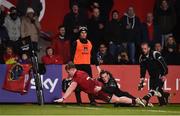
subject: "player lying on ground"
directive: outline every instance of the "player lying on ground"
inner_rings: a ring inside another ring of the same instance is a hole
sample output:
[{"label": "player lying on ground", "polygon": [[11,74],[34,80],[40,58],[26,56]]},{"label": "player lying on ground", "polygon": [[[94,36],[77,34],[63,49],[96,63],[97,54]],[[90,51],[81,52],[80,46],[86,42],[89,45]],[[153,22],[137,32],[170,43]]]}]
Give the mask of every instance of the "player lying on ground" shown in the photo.
[{"label": "player lying on ground", "polygon": [[[100,74],[100,78],[99,76],[98,81],[101,81],[99,82],[103,83],[102,90],[107,93],[112,94],[114,94],[119,97],[125,96],[133,99],[135,99],[137,98],[133,96],[127,92],[125,92],[119,89],[119,87],[116,81],[112,75],[109,71],[102,70]],[[62,84],[62,89],[64,93],[65,93],[68,88],[70,85],[72,81],[72,77],[68,77],[65,79],[63,79]],[[120,106],[130,106],[133,104],[114,104],[115,107]],[[77,88],[74,90],[77,91]]]},{"label": "player lying on ground", "polygon": [[74,64],[71,62],[69,62],[65,67],[66,70],[69,76],[73,78],[71,84],[63,96],[63,97],[54,101],[55,102],[61,103],[65,101],[73,92],[76,88],[78,85],[82,91],[88,94],[90,94],[96,99],[102,100],[102,101],[110,103],[119,103],[134,104],[138,104],[142,106],[146,106],[145,105],[141,100],[140,98],[133,99],[125,96],[119,97],[113,94],[111,94],[105,93],[102,89],[101,91],[102,85],[102,83],[95,79],[94,80],[90,78],[88,74],[86,72],[82,71],[76,69]]},{"label": "player lying on ground", "polygon": [[[109,71],[103,70],[102,70],[100,74],[100,76],[98,80],[103,83],[103,87],[102,85],[101,90],[102,90],[107,93],[116,95],[116,96],[120,97],[125,96],[132,99],[136,99],[137,98],[125,91],[122,91],[119,87],[117,82],[113,76]],[[124,104],[120,103],[122,104],[114,104],[115,107],[120,106],[131,106],[135,104]],[[150,102],[148,106],[152,106],[152,105]]]}]

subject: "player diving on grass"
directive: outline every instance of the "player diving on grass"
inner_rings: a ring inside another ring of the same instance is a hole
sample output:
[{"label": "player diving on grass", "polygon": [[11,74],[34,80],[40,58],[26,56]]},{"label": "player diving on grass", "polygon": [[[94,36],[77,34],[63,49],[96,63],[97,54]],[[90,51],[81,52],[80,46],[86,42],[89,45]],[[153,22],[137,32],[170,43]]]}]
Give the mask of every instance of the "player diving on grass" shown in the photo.
[{"label": "player diving on grass", "polygon": [[71,62],[69,62],[65,67],[66,71],[71,78],[72,76],[72,82],[63,96],[63,97],[53,101],[59,103],[65,102],[66,99],[73,93],[76,88],[76,87],[80,87],[80,89],[84,92],[88,94],[90,94],[95,98],[93,99],[98,99],[108,103],[122,103],[135,105],[136,104],[143,106],[145,106],[145,105],[140,98],[131,98],[124,96],[119,97],[112,93],[108,93],[104,92],[102,88],[103,84],[96,79],[94,79],[90,78],[88,74],[86,72],[82,71],[76,69],[75,65]]},{"label": "player diving on grass", "polygon": [[[101,88],[101,90],[102,90],[107,93],[116,95],[118,97],[122,97],[124,96],[132,99],[136,99],[136,97],[125,91],[122,91],[119,87],[117,82],[111,73],[112,72],[110,72],[106,70],[102,70],[100,73],[100,77],[97,79],[104,84],[103,85]],[[116,103],[115,102],[114,107],[123,106],[134,106],[137,104],[132,104],[120,103]],[[147,105],[149,106],[152,104],[150,103]]]}]

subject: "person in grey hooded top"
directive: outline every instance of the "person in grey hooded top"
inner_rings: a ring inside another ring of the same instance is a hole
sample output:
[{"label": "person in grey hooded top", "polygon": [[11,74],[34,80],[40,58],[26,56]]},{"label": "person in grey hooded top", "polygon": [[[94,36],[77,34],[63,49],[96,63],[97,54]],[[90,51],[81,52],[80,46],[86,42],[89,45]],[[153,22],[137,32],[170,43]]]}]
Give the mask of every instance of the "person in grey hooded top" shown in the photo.
[{"label": "person in grey hooded top", "polygon": [[140,20],[135,14],[134,8],[131,6],[130,6],[125,14],[121,19],[122,29],[122,40],[121,40],[123,43],[123,48],[124,46],[126,50],[127,49],[129,57],[130,57],[130,60],[134,65],[135,61],[135,44],[139,44],[138,43],[141,38],[141,25]]}]

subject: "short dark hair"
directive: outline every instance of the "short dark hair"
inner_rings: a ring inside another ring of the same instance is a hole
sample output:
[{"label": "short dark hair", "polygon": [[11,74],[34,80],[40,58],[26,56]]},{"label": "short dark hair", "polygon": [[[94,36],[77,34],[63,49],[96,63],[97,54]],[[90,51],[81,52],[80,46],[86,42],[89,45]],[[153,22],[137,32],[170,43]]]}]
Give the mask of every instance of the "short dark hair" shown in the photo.
[{"label": "short dark hair", "polygon": [[112,12],[112,16],[115,12],[116,13],[119,15],[119,11],[117,10],[113,10]]},{"label": "short dark hair", "polygon": [[54,54],[54,48],[51,46],[49,46],[46,48],[46,54],[48,54],[47,52],[50,48],[51,49],[53,50],[53,54]]},{"label": "short dark hair", "polygon": [[59,24],[58,29],[62,28],[66,28],[65,27],[64,25],[60,25]]},{"label": "short dark hair", "polygon": [[141,45],[147,45],[149,48],[149,43],[147,42],[142,42]]},{"label": "short dark hair", "polygon": [[101,43],[100,42],[99,47],[102,45],[105,45],[103,46],[107,47],[107,44],[105,43]]},{"label": "short dark hair", "polygon": [[72,10],[73,6],[78,6],[79,8],[79,4],[75,2],[74,2],[71,7]]},{"label": "short dark hair", "polygon": [[74,63],[71,61],[69,61],[65,66],[65,70],[70,70],[68,69],[76,68]]},{"label": "short dark hair", "polygon": [[113,75],[111,74],[112,73],[106,70],[101,70],[100,74],[100,78],[102,78],[101,75],[107,73],[105,74],[109,74],[110,77],[113,77]]},{"label": "short dark hair", "polygon": [[154,45],[158,44],[162,45],[161,42],[155,42]]},{"label": "short dark hair", "polygon": [[174,40],[174,36],[173,35],[169,35],[171,36],[168,36],[168,38],[173,38]]}]

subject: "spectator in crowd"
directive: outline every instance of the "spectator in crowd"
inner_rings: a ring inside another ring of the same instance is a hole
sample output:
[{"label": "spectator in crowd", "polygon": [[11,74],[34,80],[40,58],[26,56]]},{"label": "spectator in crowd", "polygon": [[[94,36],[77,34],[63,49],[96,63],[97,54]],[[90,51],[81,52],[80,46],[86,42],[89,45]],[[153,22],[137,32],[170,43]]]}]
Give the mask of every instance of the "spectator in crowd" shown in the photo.
[{"label": "spectator in crowd", "polygon": [[61,57],[57,55],[54,54],[54,49],[51,47],[47,47],[46,50],[46,55],[43,56],[41,60],[43,61],[41,62],[47,65],[52,64],[63,64],[63,61]]},{"label": "spectator in crowd", "polygon": [[114,60],[112,55],[108,52],[107,46],[103,43],[101,45],[100,43],[99,50],[96,55],[97,60],[100,65],[103,64],[114,64]]},{"label": "spectator in crowd", "polygon": [[101,13],[101,17],[104,22],[107,22],[109,19],[109,15],[114,4],[114,0],[91,0],[91,3],[90,4],[94,5],[97,9],[98,7]]},{"label": "spectator in crowd", "polygon": [[9,39],[8,33],[6,27],[3,25],[4,23],[5,14],[3,8],[2,10],[0,6],[0,62],[1,64],[4,63],[3,58],[4,50],[6,46]]},{"label": "spectator in crowd", "polygon": [[165,46],[165,54],[164,54],[166,62],[168,63],[166,64],[176,64],[176,59],[175,61],[176,55],[176,44],[175,40],[173,36],[169,36],[167,39],[167,43],[166,41],[167,44]]},{"label": "spectator in crowd", "polygon": [[105,39],[108,40],[109,45],[109,49],[110,53],[114,56],[118,54],[117,53],[121,51],[123,49],[120,48],[123,41],[122,40],[122,26],[120,20],[119,12],[117,10],[113,10],[112,13],[112,20],[107,23],[105,33]]},{"label": "spectator in crowd", "polygon": [[135,47],[135,43],[138,43],[140,41],[141,35],[141,24],[139,19],[135,14],[134,9],[131,5],[128,9],[127,13],[124,13],[126,14],[122,17],[121,22],[122,20],[122,24],[123,32],[122,30],[123,36],[123,37],[125,40],[126,46],[124,43],[124,47],[127,48],[129,59],[130,57],[130,63],[131,61],[134,65],[135,61],[135,52],[136,48]]},{"label": "spectator in crowd", "polygon": [[98,8],[94,8],[93,11],[93,15],[91,19],[90,19],[88,23],[89,37],[91,41],[94,46],[94,50],[98,50],[98,47],[101,42],[103,42],[103,39],[105,22],[101,19],[100,14],[100,10]]},{"label": "spectator in crowd", "polygon": [[91,1],[89,5],[88,15],[89,19],[93,16],[93,10],[96,8],[100,9],[98,8],[100,8],[99,3],[95,2],[96,1]]},{"label": "spectator in crowd", "polygon": [[172,36],[172,33],[175,27],[176,23],[176,16],[174,8],[172,4],[172,1],[170,0],[161,0],[160,3],[160,5],[156,8],[154,12],[155,18],[155,20],[159,26],[162,33],[162,46],[164,46],[165,42],[168,37],[168,36]]},{"label": "spectator in crowd", "polygon": [[31,61],[28,55],[29,54],[23,53],[21,56],[21,57],[18,62],[21,64],[31,64]]},{"label": "spectator in crowd", "polygon": [[123,51],[121,52],[117,55],[117,56],[115,60],[116,64],[125,64],[123,65],[127,64],[130,64],[129,58],[127,52]]},{"label": "spectator in crowd", "polygon": [[38,49],[38,43],[40,32],[40,24],[36,15],[35,14],[34,10],[33,9],[29,7],[27,10],[26,15],[22,18],[21,29],[21,37],[24,38],[30,36],[32,42],[32,46],[35,51],[39,50]]},{"label": "spectator in crowd", "polygon": [[[87,72],[91,79],[92,77],[92,70],[90,64],[92,64],[92,61],[91,63],[93,56],[94,56],[92,50],[93,52],[92,48],[93,50],[93,44],[91,44],[91,43],[87,38],[87,33],[88,31],[86,27],[80,27],[79,30],[79,36],[77,40],[73,43],[72,56],[73,61],[76,66],[76,67],[78,70],[82,70],[86,72]],[[79,90],[76,90],[75,95],[76,93],[77,103],[80,104],[82,103],[80,94],[81,90],[77,89]],[[89,96],[88,94],[90,102],[93,105],[95,105],[95,101],[90,94]],[[98,72],[100,73],[100,69],[101,70],[98,63],[96,62]]]},{"label": "spectator in crowd", "polygon": [[7,44],[7,42],[9,39],[8,32],[5,26],[4,25],[5,16],[6,16],[3,8],[0,7],[0,44],[2,45],[3,44]]},{"label": "spectator in crowd", "polygon": [[13,64],[17,63],[19,58],[18,59],[18,55],[15,54],[13,48],[14,47],[8,46],[6,47],[6,51],[3,57],[4,59],[5,64]]},{"label": "spectator in crowd", "polygon": [[179,35],[180,31],[180,6],[179,8],[180,4],[180,0],[176,0],[174,4],[175,6],[176,15],[176,19],[177,23],[175,29],[175,34],[174,35],[177,43],[180,43],[180,33]]},{"label": "spectator in crowd", "polygon": [[63,61],[63,63],[67,63],[70,59],[71,58],[70,55],[70,41],[68,37],[66,35],[66,31],[64,26],[63,25],[58,27],[59,32],[57,36],[56,35],[55,39],[52,40],[52,46],[54,49],[54,53],[57,55],[61,56]]},{"label": "spectator in crowd", "polygon": [[162,54],[163,49],[161,43],[160,42],[156,42],[154,45],[154,50],[160,52]]},{"label": "spectator in crowd", "polygon": [[[156,11],[160,9],[160,6],[163,0],[156,0],[154,5],[154,9],[152,10]],[[174,4],[174,0],[167,0],[168,4],[171,6],[175,5]],[[175,1],[176,1],[177,0],[175,0]],[[154,11],[154,13],[155,13],[155,12]]]},{"label": "spectator in crowd", "polygon": [[67,14],[65,15],[64,20],[64,25],[67,31],[67,34],[70,38],[72,44],[76,39],[77,37],[78,39],[78,32],[79,26],[86,25],[87,21],[86,17],[87,18],[84,14],[79,11],[79,6],[77,4],[73,4],[71,11]]},{"label": "spectator in crowd", "polygon": [[154,45],[154,50],[160,52],[163,57],[165,57],[165,53],[163,52],[165,52],[161,44],[161,42],[156,42]]},{"label": "spectator in crowd", "polygon": [[72,8],[73,4],[78,4],[80,12],[83,12],[83,14],[87,15],[89,7],[90,1],[92,0],[69,0],[69,2],[70,10]]},{"label": "spectator in crowd", "polygon": [[153,14],[152,13],[148,13],[147,15],[146,22],[142,24],[142,41],[144,42],[148,42],[151,47],[155,44],[153,43],[159,42],[157,41],[161,41],[161,35],[158,25],[154,23],[154,22]]},{"label": "spectator in crowd", "polygon": [[17,9],[15,7],[11,7],[10,10],[10,14],[6,16],[4,25],[6,28],[8,32],[9,38],[10,41],[7,43],[11,44],[15,49],[16,47],[18,39],[19,41],[20,35],[20,31],[21,23],[19,15],[18,17]]},{"label": "spectator in crowd", "polygon": [[27,9],[28,7],[32,7],[38,17],[39,17],[40,13],[42,9],[42,4],[40,0],[18,0],[17,3],[17,9],[19,13],[20,16],[25,16],[26,14]]}]

